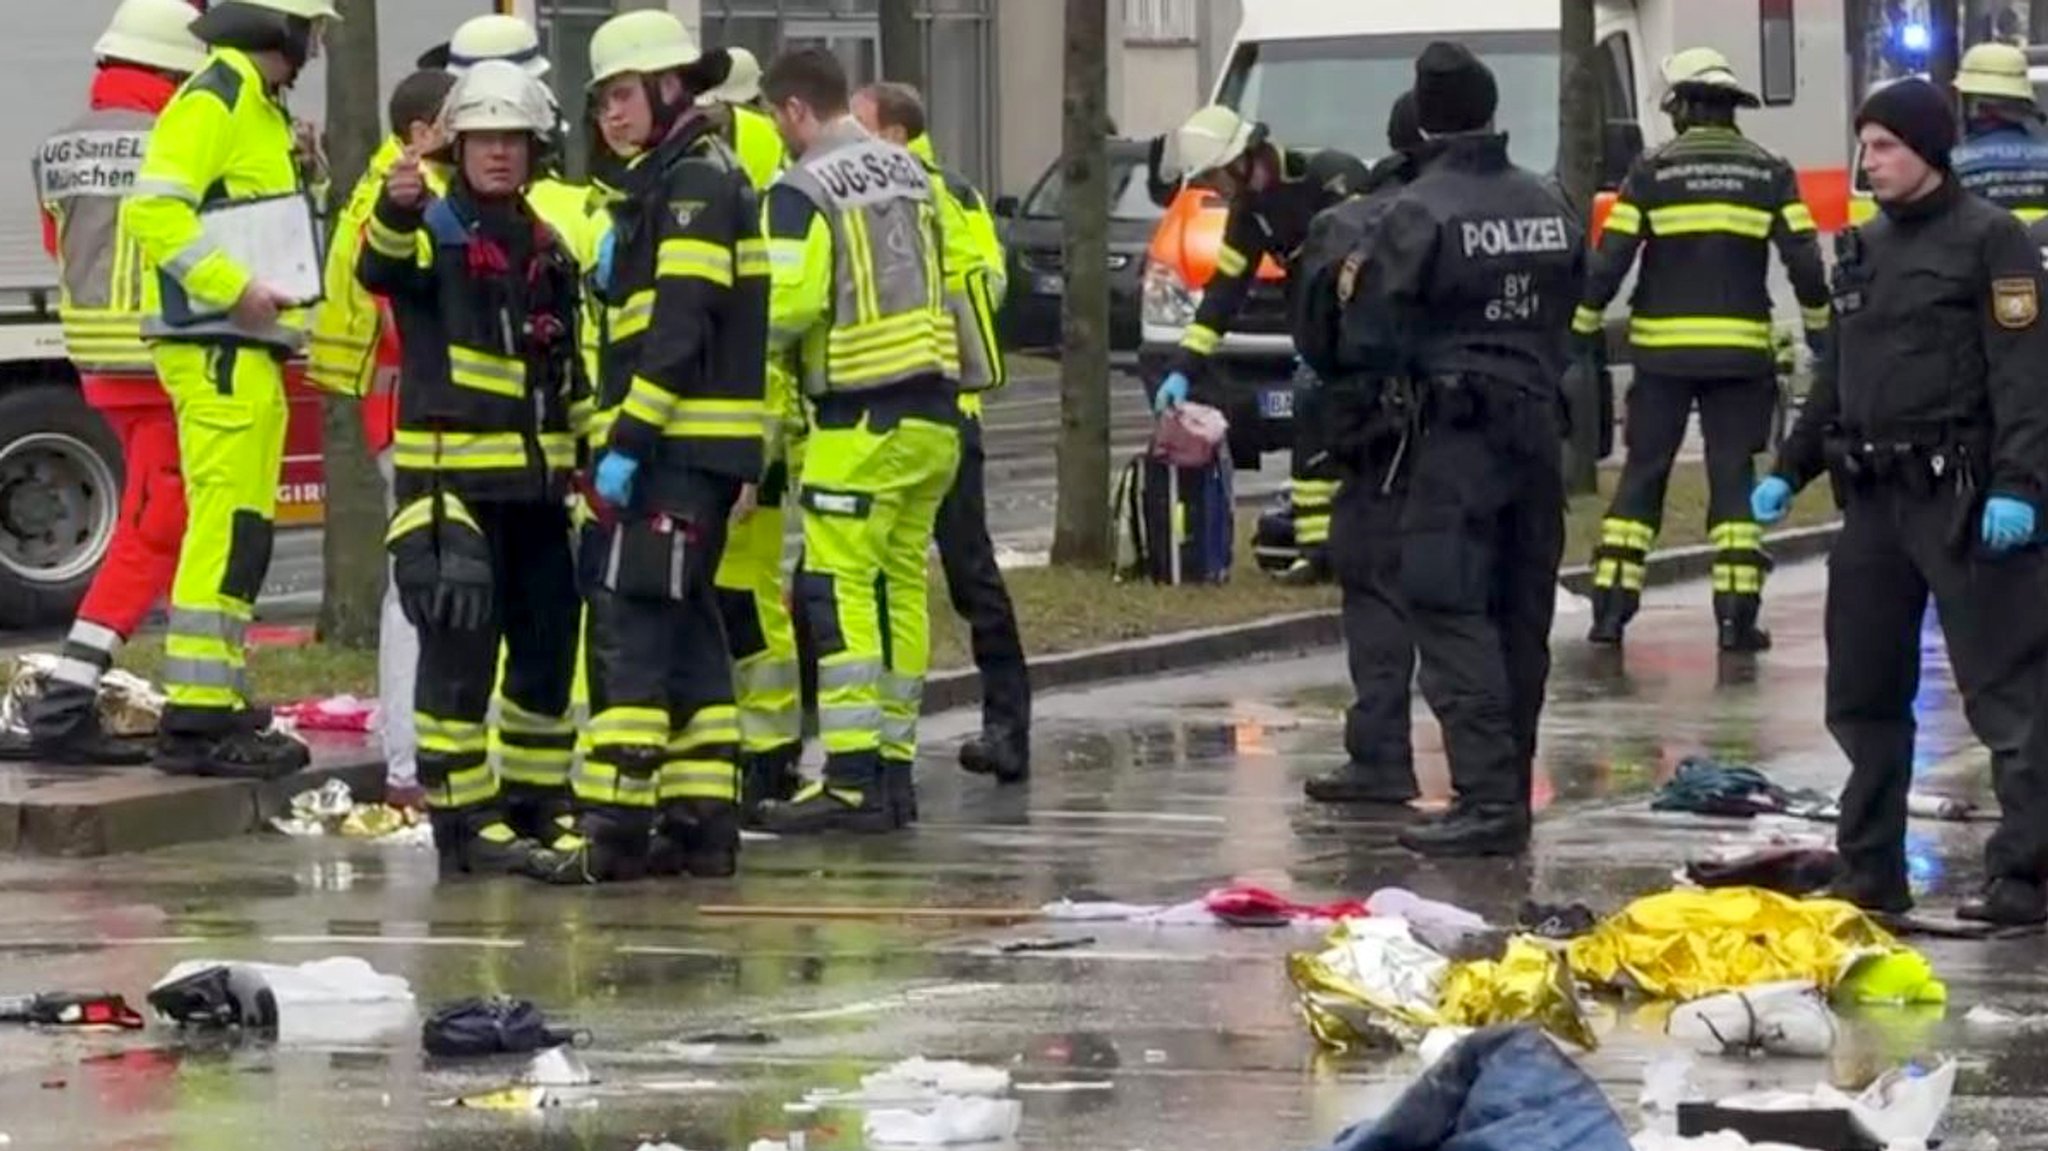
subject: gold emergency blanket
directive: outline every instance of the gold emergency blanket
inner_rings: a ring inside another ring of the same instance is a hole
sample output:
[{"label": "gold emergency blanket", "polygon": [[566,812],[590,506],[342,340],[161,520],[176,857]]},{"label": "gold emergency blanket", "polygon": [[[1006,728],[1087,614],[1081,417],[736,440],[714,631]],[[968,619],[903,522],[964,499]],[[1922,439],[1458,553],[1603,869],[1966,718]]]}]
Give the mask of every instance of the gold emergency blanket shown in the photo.
[{"label": "gold emergency blanket", "polygon": [[1388,919],[1342,920],[1327,938],[1323,951],[1294,953],[1288,959],[1288,972],[1310,1031],[1323,1046],[1342,1053],[1415,1046],[1431,1028],[1531,1022],[1566,1040],[1591,1050],[1598,1044],[1577,997],[1564,956],[1526,938],[1512,939],[1502,960],[1452,963],[1414,939],[1403,921]]},{"label": "gold emergency blanket", "polygon": [[1753,887],[1702,891],[1680,890],[1640,898],[1569,945],[1570,968],[1579,979],[1603,989],[1658,998],[1687,1000],[1755,984],[1805,979],[1825,990],[1862,1001],[1932,1002],[1946,995],[1921,956],[1902,945],[1855,906],[1836,900],[1800,900]]}]

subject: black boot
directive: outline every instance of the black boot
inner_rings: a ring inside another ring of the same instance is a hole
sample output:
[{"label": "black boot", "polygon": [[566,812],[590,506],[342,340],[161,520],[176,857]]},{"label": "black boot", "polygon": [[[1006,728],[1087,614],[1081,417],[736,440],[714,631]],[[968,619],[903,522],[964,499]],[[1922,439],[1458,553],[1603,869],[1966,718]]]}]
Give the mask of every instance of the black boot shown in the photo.
[{"label": "black boot", "polygon": [[741,764],[741,813],[743,826],[758,828],[762,806],[769,802],[786,802],[795,796],[803,782],[799,764],[802,752],[802,743],[793,743],[767,751],[743,754]]},{"label": "black boot", "polygon": [[672,801],[663,807],[655,832],[657,842],[650,860],[650,870],[657,874],[687,874],[699,878],[725,878],[736,874],[740,847],[740,813],[737,804],[703,799]]},{"label": "black boot", "polygon": [[1404,806],[1420,796],[1411,766],[1396,768],[1362,764],[1354,761],[1334,771],[1305,781],[1302,789],[1310,801],[1329,804],[1363,804],[1393,806]]},{"label": "black boot", "polygon": [[2040,883],[2018,878],[1999,878],[1989,882],[1979,897],[1965,902],[1958,907],[1956,915],[1960,919],[2007,927],[2033,926],[2048,923],[2048,892]]},{"label": "black boot", "polygon": [[1715,597],[1719,649],[1724,653],[1743,654],[1768,651],[1772,644],[1771,634],[1756,623],[1760,612],[1760,597],[1748,594],[1718,593]]},{"label": "black boot", "polygon": [[1304,549],[1301,556],[1286,568],[1274,575],[1275,582],[1282,586],[1301,588],[1319,586],[1331,582],[1331,572],[1325,547],[1317,546]]},{"label": "black boot", "polygon": [[609,806],[593,806],[576,813],[572,827],[533,852],[524,873],[550,884],[573,885],[635,881],[648,875],[655,822],[652,810]]},{"label": "black boot", "polygon": [[985,727],[981,735],[967,740],[959,750],[959,765],[971,774],[992,776],[999,784],[1013,784],[1025,782],[1030,775],[1029,731]]},{"label": "black boot", "polygon": [[507,782],[502,787],[501,801],[506,822],[520,838],[540,843],[548,843],[567,829],[567,820],[572,810],[573,802],[568,785],[550,786]]},{"label": "black boot", "polygon": [[825,779],[806,785],[790,802],[765,804],[762,810],[761,827],[776,834],[797,836],[842,831],[870,834],[888,833],[897,827],[877,754],[849,755],[827,764]]},{"label": "black boot", "polygon": [[260,780],[275,780],[306,769],[311,759],[307,745],[292,735],[273,731],[236,730],[222,737],[160,733],[152,760],[157,770],[167,775]]},{"label": "black boot", "polygon": [[1851,870],[1841,875],[1820,897],[1847,902],[1872,915],[1882,917],[1894,917],[1906,915],[1912,911],[1914,903],[1902,875],[1893,883]]},{"label": "black boot", "polygon": [[882,780],[891,820],[896,828],[907,827],[917,823],[919,816],[914,763],[884,759],[882,763]]},{"label": "black boot", "polygon": [[1639,593],[1617,588],[1596,588],[1592,598],[1594,619],[1587,637],[1589,643],[1599,646],[1619,647],[1623,644],[1625,631],[1639,604]]},{"label": "black boot", "polygon": [[449,878],[459,875],[507,875],[523,873],[529,866],[537,844],[516,834],[494,806],[480,808],[430,811],[429,816],[442,877]]},{"label": "black boot", "polygon": [[1531,832],[1531,817],[1526,808],[1518,805],[1467,803],[1460,801],[1440,820],[1418,823],[1400,833],[1397,840],[1402,847],[1419,854],[1450,857],[1516,856],[1527,852]]},{"label": "black boot", "polygon": [[26,757],[46,764],[72,766],[133,766],[150,763],[151,751],[147,742],[112,737],[104,731],[98,712],[98,691],[73,683],[51,680],[27,710],[28,739]]}]

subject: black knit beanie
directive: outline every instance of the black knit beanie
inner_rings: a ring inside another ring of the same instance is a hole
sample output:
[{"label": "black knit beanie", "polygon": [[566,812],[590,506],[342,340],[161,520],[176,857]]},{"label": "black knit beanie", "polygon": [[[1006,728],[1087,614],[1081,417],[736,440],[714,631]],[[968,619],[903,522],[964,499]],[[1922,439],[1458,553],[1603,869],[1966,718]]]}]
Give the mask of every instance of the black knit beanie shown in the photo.
[{"label": "black knit beanie", "polygon": [[1423,143],[1413,90],[1404,92],[1391,106],[1387,127],[1387,139],[1389,148],[1397,152],[1410,150]]},{"label": "black knit beanie", "polygon": [[1958,127],[1949,100],[1942,90],[1927,80],[1912,78],[1890,84],[1870,94],[1855,117],[1854,125],[1858,131],[1867,124],[1876,124],[1889,130],[1914,152],[1939,170],[1949,171],[1951,151],[1957,143]]},{"label": "black knit beanie", "polygon": [[1436,135],[1475,131],[1486,128],[1496,115],[1498,92],[1494,75],[1467,47],[1454,42],[1438,41],[1430,43],[1416,60],[1414,94],[1420,129]]}]

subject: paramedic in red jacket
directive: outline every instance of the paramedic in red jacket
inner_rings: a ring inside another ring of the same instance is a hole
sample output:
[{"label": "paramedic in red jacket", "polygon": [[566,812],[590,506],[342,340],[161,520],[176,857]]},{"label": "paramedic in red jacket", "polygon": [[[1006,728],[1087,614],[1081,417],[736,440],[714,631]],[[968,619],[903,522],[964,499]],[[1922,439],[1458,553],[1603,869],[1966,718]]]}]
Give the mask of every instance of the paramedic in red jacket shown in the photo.
[{"label": "paramedic in red jacket", "polygon": [[122,448],[125,474],[119,513],[105,558],[79,610],[45,690],[29,711],[30,749],[36,759],[57,763],[142,764],[150,759],[149,746],[112,739],[101,728],[96,709],[97,687],[120,647],[169,588],[187,518],[173,411],[142,338],[142,319],[157,312],[157,276],[119,224],[121,193],[135,182],[151,128],[180,83],[204,64],[207,48],[187,29],[198,9],[182,0],[124,0],[94,50],[100,66],[90,89],[90,111],[47,141],[33,163],[48,247],[60,267],[60,315],[69,354],[80,375],[86,401],[102,415]]}]

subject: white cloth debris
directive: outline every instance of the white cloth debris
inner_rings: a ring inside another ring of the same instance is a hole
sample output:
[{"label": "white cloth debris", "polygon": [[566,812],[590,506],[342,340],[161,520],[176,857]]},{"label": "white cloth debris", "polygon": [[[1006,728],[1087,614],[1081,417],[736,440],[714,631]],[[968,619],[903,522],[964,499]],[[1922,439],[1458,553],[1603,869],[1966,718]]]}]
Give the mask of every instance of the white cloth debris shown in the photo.
[{"label": "white cloth debris", "polygon": [[1077,922],[1135,922],[1158,926],[1187,927],[1218,927],[1221,923],[1200,899],[1173,905],[1146,905],[1104,901],[1087,901],[1079,902],[1064,899],[1044,905],[1039,912],[1047,920]]},{"label": "white cloth debris", "polygon": [[1692,1055],[1668,1052],[1650,1061],[1644,1069],[1644,1081],[1639,1098],[1639,1107],[1646,1111],[1673,1115],[1681,1104],[1700,1101],[1703,1097],[1693,1078],[1696,1065]]},{"label": "white cloth debris", "polygon": [[1804,1149],[1776,1142],[1752,1143],[1742,1136],[1733,1132],[1724,1131],[1705,1136],[1687,1138],[1669,1134],[1646,1131],[1637,1135],[1632,1142],[1633,1151],[1806,1151]]},{"label": "white cloth debris", "polygon": [[666,1141],[659,1143],[643,1142],[635,1151],[686,1151],[686,1149],[676,1144]]},{"label": "white cloth debris", "polygon": [[1838,1032],[1836,1020],[1815,984],[1796,981],[1759,985],[1691,1001],[1673,1009],[1667,1025],[1668,1034],[1702,1054],[1752,1055],[1759,1054],[1805,1058],[1823,1058],[1833,1050]]},{"label": "white cloth debris", "polygon": [[863,1120],[863,1133],[869,1144],[884,1146],[949,1146],[1001,1142],[1015,1138],[1021,1123],[1022,1105],[1016,1100],[975,1097],[945,1096],[931,1107],[912,1110],[885,1109],[868,1112]]},{"label": "white cloth debris", "polygon": [[1951,1059],[1930,1072],[1915,1074],[1914,1069],[1902,1068],[1887,1072],[1861,1094],[1853,1098],[1824,1082],[1807,1092],[1772,1091],[1752,1094],[1719,1101],[1722,1109],[1749,1111],[1825,1110],[1849,1112],[1856,1126],[1868,1137],[1890,1146],[1923,1147],[1946,1111],[1953,1094],[1958,1064]]},{"label": "white cloth debris", "polygon": [[551,1087],[574,1087],[589,1086],[597,1081],[581,1058],[569,1046],[560,1046],[543,1051],[536,1055],[529,1065],[524,1077],[524,1082],[531,1085]]},{"label": "white cloth debris", "polygon": [[225,969],[226,992],[235,1002],[244,1028],[274,1034],[280,1044],[371,1044],[416,1031],[418,1024],[416,1002],[406,978],[380,973],[357,957],[334,957],[292,966],[204,959],[184,961],[175,966],[154,985],[151,993],[211,969]]},{"label": "white cloth debris", "polygon": [[1489,925],[1483,917],[1455,905],[1427,899],[1403,888],[1389,887],[1374,892],[1366,901],[1366,908],[1372,916],[1407,920],[1412,925],[1439,927],[1449,931],[1485,930]]},{"label": "white cloth debris", "polygon": [[1966,1025],[1991,1029],[2037,1029],[2048,1028],[2048,1015],[2022,1013],[1984,1004],[1971,1007],[1964,1017]]},{"label": "white cloth debris", "polygon": [[790,1151],[789,1145],[784,1141],[768,1140],[755,1140],[748,1146],[747,1151]]},{"label": "white cloth debris", "polygon": [[862,1076],[863,1094],[872,1099],[894,1099],[949,1095],[998,1096],[1009,1090],[1010,1074],[1003,1069],[947,1060],[934,1061],[918,1056],[901,1062],[880,1072]]}]

